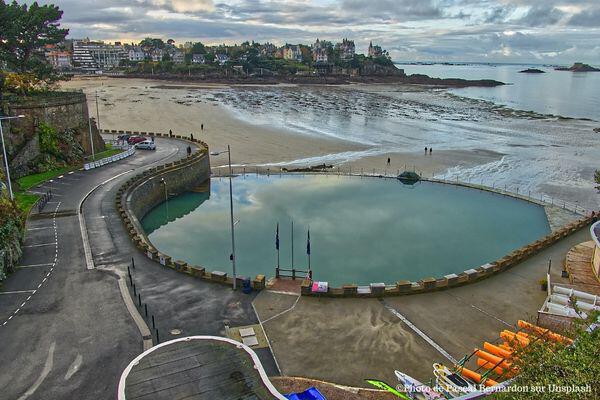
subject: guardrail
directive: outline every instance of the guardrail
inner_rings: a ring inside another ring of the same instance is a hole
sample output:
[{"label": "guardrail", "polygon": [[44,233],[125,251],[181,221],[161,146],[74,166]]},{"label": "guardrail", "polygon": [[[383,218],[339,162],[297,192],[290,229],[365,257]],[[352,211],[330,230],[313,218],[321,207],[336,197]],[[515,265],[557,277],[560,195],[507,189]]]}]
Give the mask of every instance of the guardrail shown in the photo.
[{"label": "guardrail", "polygon": [[84,170],[88,170],[101,167],[102,166],[125,158],[130,156],[135,153],[135,147],[131,146],[127,146],[130,148],[128,150],[121,153],[95,161],[84,164]]}]

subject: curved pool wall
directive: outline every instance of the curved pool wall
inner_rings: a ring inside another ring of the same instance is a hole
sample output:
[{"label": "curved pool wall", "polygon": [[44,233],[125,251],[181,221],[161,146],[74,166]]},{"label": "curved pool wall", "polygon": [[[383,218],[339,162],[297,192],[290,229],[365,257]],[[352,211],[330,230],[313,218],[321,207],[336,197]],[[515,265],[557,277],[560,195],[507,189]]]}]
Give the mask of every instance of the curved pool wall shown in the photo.
[{"label": "curved pool wall", "polygon": [[[198,278],[229,285],[233,284],[232,279],[225,273],[218,271],[209,272],[200,266],[189,265],[184,261],[175,261],[168,255],[160,253],[148,239],[139,222],[149,210],[162,202],[164,193],[163,186],[152,184],[144,185],[145,182],[155,177],[177,175],[187,175],[197,173],[197,180],[193,183],[182,181],[180,186],[172,189],[171,193],[182,193],[193,189],[197,182],[205,182],[210,176],[210,164],[208,154],[208,147],[203,141],[191,140],[202,149],[191,157],[149,169],[125,182],[118,190],[116,198],[116,206],[132,241],[146,256],[166,266]],[[453,274],[439,278],[430,277],[415,281],[400,280],[393,285],[371,287],[368,291],[360,291],[355,283],[341,287],[329,287],[327,293],[317,294],[334,297],[374,297],[402,295],[440,290],[462,285],[482,279],[509,268],[565,237],[598,220],[600,213],[592,213],[570,223],[546,236],[507,255],[491,263],[457,274]],[[145,187],[149,199],[144,206],[138,207],[134,210],[127,206],[126,198],[141,185]],[[530,201],[525,196],[483,186],[459,182],[449,182],[433,179],[432,181],[474,188]],[[251,282],[255,289],[265,288],[265,275],[259,275]],[[311,281],[304,280],[301,289],[303,295],[315,295],[311,291]],[[170,137],[160,133],[148,133],[147,135],[161,137]],[[173,136],[177,139],[190,140],[180,136]],[[531,201],[537,204],[548,205],[542,202]],[[197,170],[194,166],[201,166]]]}]

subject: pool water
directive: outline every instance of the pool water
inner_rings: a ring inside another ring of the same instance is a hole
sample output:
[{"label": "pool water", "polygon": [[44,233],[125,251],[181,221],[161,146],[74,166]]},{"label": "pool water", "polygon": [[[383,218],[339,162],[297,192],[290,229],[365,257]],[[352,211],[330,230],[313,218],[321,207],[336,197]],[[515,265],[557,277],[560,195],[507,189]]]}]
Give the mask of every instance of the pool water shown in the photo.
[{"label": "pool water", "polygon": [[[294,225],[294,265],[296,269],[306,269],[308,264],[307,247],[307,233],[310,228],[311,248],[311,262],[314,278],[337,286],[346,283],[367,284],[373,282],[393,283],[400,279],[415,280],[427,277],[437,277],[474,268],[502,257],[508,253],[549,233],[550,229],[543,206],[485,191],[438,183],[422,182],[410,186],[393,179],[328,175],[288,175],[279,176],[249,175],[233,178],[234,195],[235,232],[238,275],[253,277],[258,274],[274,277],[277,260],[275,245],[276,226],[279,222],[280,262],[282,268],[290,268],[292,264],[292,220]],[[152,209],[142,221],[149,238],[160,251],[194,265],[204,266],[208,270],[222,270],[231,274],[231,251],[228,178],[212,178],[209,193],[185,193]]]}]

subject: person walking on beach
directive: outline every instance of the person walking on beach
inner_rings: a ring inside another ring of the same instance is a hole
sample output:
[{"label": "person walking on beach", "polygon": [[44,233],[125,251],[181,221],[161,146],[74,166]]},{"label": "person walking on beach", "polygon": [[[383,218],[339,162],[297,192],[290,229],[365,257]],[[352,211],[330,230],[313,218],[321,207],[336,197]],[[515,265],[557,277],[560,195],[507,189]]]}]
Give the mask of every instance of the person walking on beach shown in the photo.
[{"label": "person walking on beach", "polygon": [[429,151],[430,156],[432,153],[432,149],[430,146]]},{"label": "person walking on beach", "polygon": [[190,133],[190,138],[193,142],[194,138],[193,133]]},{"label": "person walking on beach", "polygon": [[391,162],[391,160],[389,156],[387,159],[387,166],[390,166]]},{"label": "person walking on beach", "polygon": [[201,124],[201,131],[203,131],[204,126],[205,125]]},{"label": "person walking on beach", "polygon": [[191,154],[192,150],[190,146],[187,146],[187,152],[188,158]]},{"label": "person walking on beach", "polygon": [[172,131],[170,128],[169,133],[169,137],[172,137],[173,136]]},{"label": "person walking on beach", "polygon": [[427,155],[428,147],[425,147],[425,155]]}]

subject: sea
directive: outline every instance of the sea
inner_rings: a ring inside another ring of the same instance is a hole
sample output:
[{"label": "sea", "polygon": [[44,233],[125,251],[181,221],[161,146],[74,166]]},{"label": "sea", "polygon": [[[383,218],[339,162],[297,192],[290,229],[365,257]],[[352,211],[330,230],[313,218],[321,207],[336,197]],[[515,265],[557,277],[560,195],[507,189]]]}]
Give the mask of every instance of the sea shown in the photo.
[{"label": "sea", "polygon": [[185,100],[218,102],[235,117],[257,126],[275,127],[288,134],[328,138],[361,144],[364,150],[330,154],[295,160],[276,160],[268,165],[278,166],[328,163],[341,165],[363,157],[393,153],[423,152],[423,147],[429,146],[437,150],[485,150],[499,153],[498,159],[476,166],[459,166],[449,169],[437,177],[508,187],[535,196],[547,196],[560,202],[570,202],[589,210],[600,209],[600,199],[593,181],[594,171],[600,168],[600,133],[593,130],[600,127],[600,72],[577,73],[565,71],[555,71],[552,67],[534,66],[547,72],[543,74],[518,73],[531,65],[493,65],[485,64],[439,65],[403,65],[397,65],[408,74],[418,73],[442,78],[493,79],[505,82],[505,86],[456,89],[443,89],[411,85],[376,84],[231,87],[199,92],[190,91]]}]

